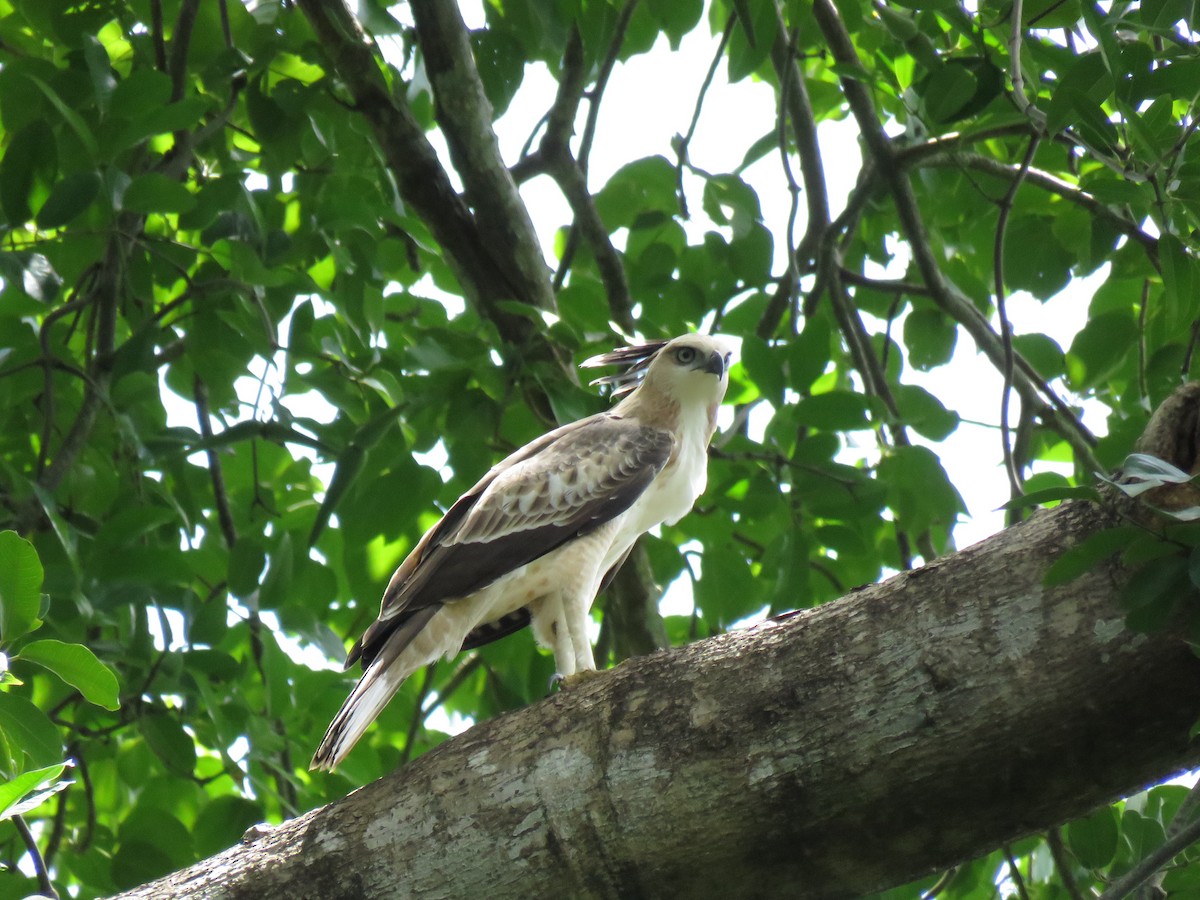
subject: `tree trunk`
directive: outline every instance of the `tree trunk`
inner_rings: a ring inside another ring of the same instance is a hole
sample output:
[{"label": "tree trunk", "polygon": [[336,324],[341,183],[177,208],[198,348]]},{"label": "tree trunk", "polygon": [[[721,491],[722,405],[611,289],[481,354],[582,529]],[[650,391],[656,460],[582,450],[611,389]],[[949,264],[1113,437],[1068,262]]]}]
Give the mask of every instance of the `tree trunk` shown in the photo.
[{"label": "tree trunk", "polygon": [[[1122,572],[1113,562],[1057,587],[1043,587],[1044,571],[1064,550],[1115,520],[1111,508],[1076,501],[1045,512],[955,555],[857,591],[837,602],[753,628],[627,662],[533,705],[480,724],[384,779],[180,873],[127,893],[125,897],[337,898],[450,897],[851,897],[903,883],[1074,817],[1180,770],[1199,758],[1187,735],[1200,710],[1200,664],[1184,642],[1168,634],[1144,635],[1127,632],[1117,597]],[[1196,410],[1195,388],[1172,412]],[[1195,460],[1173,458],[1187,470]]]}]

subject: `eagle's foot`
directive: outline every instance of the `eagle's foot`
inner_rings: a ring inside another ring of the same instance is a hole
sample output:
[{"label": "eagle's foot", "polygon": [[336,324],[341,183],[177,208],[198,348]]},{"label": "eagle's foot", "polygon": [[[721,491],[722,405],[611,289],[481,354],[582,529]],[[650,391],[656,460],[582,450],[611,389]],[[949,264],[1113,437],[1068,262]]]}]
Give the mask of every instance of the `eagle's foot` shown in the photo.
[{"label": "eagle's foot", "polygon": [[556,673],[550,677],[548,688],[548,692],[552,694],[557,690],[562,690],[568,687],[576,686],[594,677],[599,674],[599,670],[590,668],[580,670],[570,675],[564,675],[560,673]]}]

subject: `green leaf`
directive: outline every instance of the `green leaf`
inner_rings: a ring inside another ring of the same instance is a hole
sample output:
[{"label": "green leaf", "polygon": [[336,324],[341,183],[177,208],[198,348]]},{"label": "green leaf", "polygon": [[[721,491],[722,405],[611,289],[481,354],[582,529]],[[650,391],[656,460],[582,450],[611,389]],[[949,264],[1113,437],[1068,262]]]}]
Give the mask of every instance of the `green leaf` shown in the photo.
[{"label": "green leaf", "polygon": [[1020,335],[1014,335],[1012,341],[1013,347],[1044,379],[1049,380],[1062,375],[1065,371],[1065,358],[1061,346],[1051,338],[1041,333],[1032,333]]},{"label": "green leaf", "polygon": [[195,743],[173,716],[165,713],[158,713],[143,717],[139,722],[139,728],[147,743],[155,753],[166,765],[168,769],[177,774],[190,774],[194,770],[196,762],[196,752]]},{"label": "green leaf", "polygon": [[1072,390],[1081,391],[1101,384],[1114,375],[1129,359],[1135,345],[1127,339],[1128,335],[1138,333],[1137,323],[1128,311],[1105,313],[1091,317],[1081,331],[1076,334],[1067,356],[1067,370]]},{"label": "green leaf", "polygon": [[928,371],[951,361],[956,345],[958,330],[955,322],[941,310],[931,309],[915,309],[904,319],[903,336],[910,364],[921,371]]},{"label": "green leaf", "polygon": [[778,27],[774,4],[758,2],[750,3],[745,0],[735,0],[738,23],[730,38],[727,50],[729,82],[736,82],[754,72],[766,59],[771,49]]},{"label": "green leaf", "polygon": [[36,173],[47,170],[47,160],[53,161],[55,150],[55,136],[43,120],[35,120],[11,136],[0,160],[0,205],[10,224],[22,224],[32,217],[29,198],[33,189]]},{"label": "green leaf", "polygon": [[12,531],[2,531],[0,535],[0,645],[8,644],[25,633],[35,630],[42,624],[39,618],[43,569],[37,553],[32,544]]},{"label": "green leaf", "polygon": [[788,386],[800,393],[806,393],[827,368],[831,358],[830,348],[832,336],[832,331],[827,319],[820,317],[807,317],[803,331],[793,339],[787,353],[787,367]]},{"label": "green leaf", "polygon": [[65,762],[25,772],[0,784],[0,821],[29,812],[54,793],[68,786],[72,782],[58,781],[67,766]]},{"label": "green leaf", "polygon": [[98,659],[92,651],[83,645],[46,639],[33,642],[23,647],[16,658],[36,663],[53,672],[68,684],[80,691],[87,701],[110,710],[120,708],[119,687],[115,674]]},{"label": "green leaf", "polygon": [[965,66],[945,64],[932,73],[923,86],[923,97],[928,117],[935,122],[951,122],[973,97],[978,87],[978,80]]},{"label": "green leaf", "polygon": [[93,161],[98,158],[98,147],[90,129],[79,114],[64,102],[55,90],[46,82],[34,75],[26,73],[27,77],[34,83],[56,109],[79,138],[81,143]]},{"label": "green leaf", "polygon": [[1165,327],[1169,330],[1175,330],[1186,326],[1200,314],[1200,264],[1174,235],[1164,235],[1159,242],[1160,256],[1165,293]]},{"label": "green leaf", "polygon": [[887,487],[889,504],[895,512],[898,526],[918,533],[935,527],[947,533],[964,507],[962,498],[947,476],[937,456],[929,448],[918,446],[901,446],[894,449],[880,461],[877,471],[880,481]]},{"label": "green leaf", "polygon": [[229,590],[237,597],[248,597],[258,588],[266,560],[266,555],[260,542],[253,537],[240,537],[230,552],[228,574]]},{"label": "green leaf", "polygon": [[113,877],[122,886],[132,886],[160,876],[187,864],[194,856],[192,834],[172,811],[142,802],[122,822],[118,831],[120,846],[113,859]]},{"label": "green leaf", "polygon": [[26,699],[11,693],[0,692],[0,734],[7,746],[9,756],[18,773],[30,769],[24,762],[26,756],[34,769],[56,764],[63,759],[63,747],[58,731],[46,715]]},{"label": "green leaf", "polygon": [[86,210],[94,200],[100,188],[100,177],[95,171],[73,173],[56,184],[50,194],[37,213],[36,220],[38,227],[44,229],[52,229],[66,224]]},{"label": "green leaf", "polygon": [[1106,867],[1116,856],[1119,838],[1119,821],[1117,811],[1110,806],[1103,806],[1087,818],[1070,823],[1067,828],[1067,842],[1080,864],[1090,869],[1100,869]]},{"label": "green leaf", "polygon": [[703,195],[703,206],[706,213],[716,223],[731,226],[735,237],[742,237],[749,233],[753,225],[761,221],[762,214],[758,197],[755,191],[739,177],[732,175],[721,175],[706,179]]},{"label": "green leaf", "polygon": [[795,406],[795,417],[799,424],[830,431],[844,431],[871,428],[871,423],[868,416],[869,404],[868,398],[864,395],[848,391],[839,390],[815,395],[801,399]]},{"label": "green leaf", "polygon": [[1047,299],[1060,291],[1070,280],[1072,267],[1076,260],[1054,233],[1052,216],[1021,216],[1011,220],[1005,233],[1004,254],[1004,279],[1009,288],[1016,290],[1026,290],[1041,299]]},{"label": "green leaf", "polygon": [[110,59],[103,45],[94,35],[86,34],[83,37],[83,53],[91,79],[97,106],[102,115],[107,114],[117,82],[113,75]]},{"label": "green leaf", "polygon": [[944,441],[959,425],[959,416],[954,412],[949,410],[931,393],[920,386],[900,384],[892,390],[902,422],[911,427],[924,437],[934,441]]},{"label": "green leaf", "polygon": [[193,194],[180,182],[158,173],[147,173],[138,176],[131,181],[124,194],[122,202],[123,208],[129,211],[143,213],[178,213],[185,212],[195,206],[196,200]]},{"label": "green leaf", "polygon": [[1129,610],[1126,620],[1127,627],[1132,630],[1146,633],[1159,631],[1166,627],[1181,603],[1187,598],[1196,596],[1188,574],[1188,561],[1178,556],[1167,556],[1153,559],[1133,573],[1120,592],[1122,605]]},{"label": "green leaf", "polygon": [[747,374],[757,387],[763,396],[775,403],[782,403],[787,383],[784,372],[785,357],[782,348],[772,346],[762,339],[754,335],[749,335],[742,340],[740,358]]},{"label": "green leaf", "polygon": [[703,12],[704,5],[703,0],[649,0],[647,6],[651,15],[658,23],[669,39],[672,49],[678,49],[680,42],[685,35],[692,31],[699,22]]}]

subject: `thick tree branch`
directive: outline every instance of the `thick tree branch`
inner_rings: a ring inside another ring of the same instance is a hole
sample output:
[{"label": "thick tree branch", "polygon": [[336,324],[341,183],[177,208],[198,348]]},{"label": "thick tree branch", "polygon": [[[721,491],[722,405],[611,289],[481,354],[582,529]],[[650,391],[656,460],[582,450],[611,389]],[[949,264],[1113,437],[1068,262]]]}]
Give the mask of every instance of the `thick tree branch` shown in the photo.
[{"label": "thick tree branch", "polygon": [[[1200,662],[1175,635],[1127,633],[1119,593],[1124,575],[1115,563],[1102,565],[1067,584],[1046,587],[1045,571],[1063,552],[1115,520],[1112,509],[1079,501],[1044,512],[973,547],[820,608],[784,616],[761,627],[636,659],[524,709],[484,722],[378,782],[174,876],[128,893],[127,898],[462,896],[732,896],[754,883],[765,896],[855,897],[912,880],[1072,818],[1195,763],[1198,753],[1187,735],[1200,703]],[[1192,389],[1158,417],[1144,448],[1188,469],[1195,460],[1172,456],[1169,447],[1192,453],[1198,391]]]},{"label": "thick tree branch", "polygon": [[369,123],[404,201],[422,218],[445,253],[469,300],[484,318],[494,323],[505,342],[523,347],[536,337],[531,320],[508,312],[499,305],[504,300],[518,299],[539,307],[540,289],[530,292],[521,271],[483,239],[470,210],[452,186],[434,150],[404,100],[390,91],[374,54],[343,0],[299,0],[299,5],[310,22],[324,50],[360,112]]},{"label": "thick tree branch", "polygon": [[175,102],[183,98],[186,88],[187,60],[193,29],[200,5],[200,0],[184,0],[180,7],[179,13],[171,36],[169,56],[167,60],[167,71],[171,81],[171,101]]},{"label": "thick tree branch", "polygon": [[532,223],[512,177],[501,158],[499,147],[492,125],[493,113],[477,70],[465,26],[457,5],[439,0],[413,0],[410,4],[416,23],[416,32],[437,104],[436,116],[465,189],[466,200],[473,211],[480,239],[490,246],[494,258],[508,261],[507,274],[517,290],[517,298],[545,310],[555,310],[556,302],[550,287],[549,271]]}]

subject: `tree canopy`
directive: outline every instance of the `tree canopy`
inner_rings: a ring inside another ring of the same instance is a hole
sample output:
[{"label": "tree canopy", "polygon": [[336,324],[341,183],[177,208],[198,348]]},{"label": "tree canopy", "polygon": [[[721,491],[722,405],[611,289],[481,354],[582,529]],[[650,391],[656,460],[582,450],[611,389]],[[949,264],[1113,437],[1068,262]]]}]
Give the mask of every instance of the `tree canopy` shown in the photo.
[{"label": "tree canopy", "polygon": [[[742,338],[705,493],[692,515],[646,539],[597,607],[598,660],[612,662],[723,632],[748,619],[826,603],[855,587],[953,552],[970,485],[949,478],[943,449],[961,430],[983,422],[994,435],[969,479],[1007,481],[1015,520],[1030,504],[1073,496],[1129,454],[1154,408],[1190,373],[1200,307],[1200,139],[1196,135],[1200,16],[1191,2],[854,2],[850,0],[491,0],[464,10],[438,0],[346,8],[340,0],[52,0],[0,0],[0,653],[0,860],[20,873],[0,880],[0,898],[51,890],[89,898],[140,884],[225,848],[255,822],[277,822],[335,799],[445,741],[448,722],[484,720],[543,696],[553,663],[522,633],[413,677],[338,773],[313,775],[304,766],[350,683],[334,663],[373,617],[389,573],[440,514],[498,458],[552,426],[606,406],[575,372],[578,361],[624,342],[710,329]],[[1164,841],[1188,790],[1165,785],[894,892],[915,898],[938,882],[941,897],[1078,896],[1123,874]],[[598,131],[622,127],[605,91],[632,61],[653,52],[666,61],[660,90],[678,99],[680,133],[650,156],[626,159],[601,183],[588,172]],[[718,132],[742,163],[710,172],[697,132],[714,72],[771,90],[775,109],[752,133]],[[1184,556],[1157,567],[1130,595],[1132,628],[1161,626],[1200,577]],[[848,197],[833,194],[827,123],[853,123],[863,162]],[[519,154],[501,155],[495,122],[535,98],[544,105]],[[1000,374],[1000,389],[950,403],[951,386],[976,354]],[[672,65],[682,40],[711,39],[711,68]],[[1016,299],[1037,305],[1044,325],[1015,333],[1008,309]],[[544,183],[566,200],[567,219],[522,199]],[[1177,864],[1161,882],[1167,891],[1194,891],[1200,867]],[[1072,315],[1082,324],[1068,342],[1049,336],[1049,322]],[[784,222],[764,215],[766,191],[787,198]],[[1113,539],[1074,561],[1079,568],[1121,548]],[[658,609],[664,586],[693,603]],[[533,83],[549,72],[553,96]]]}]

